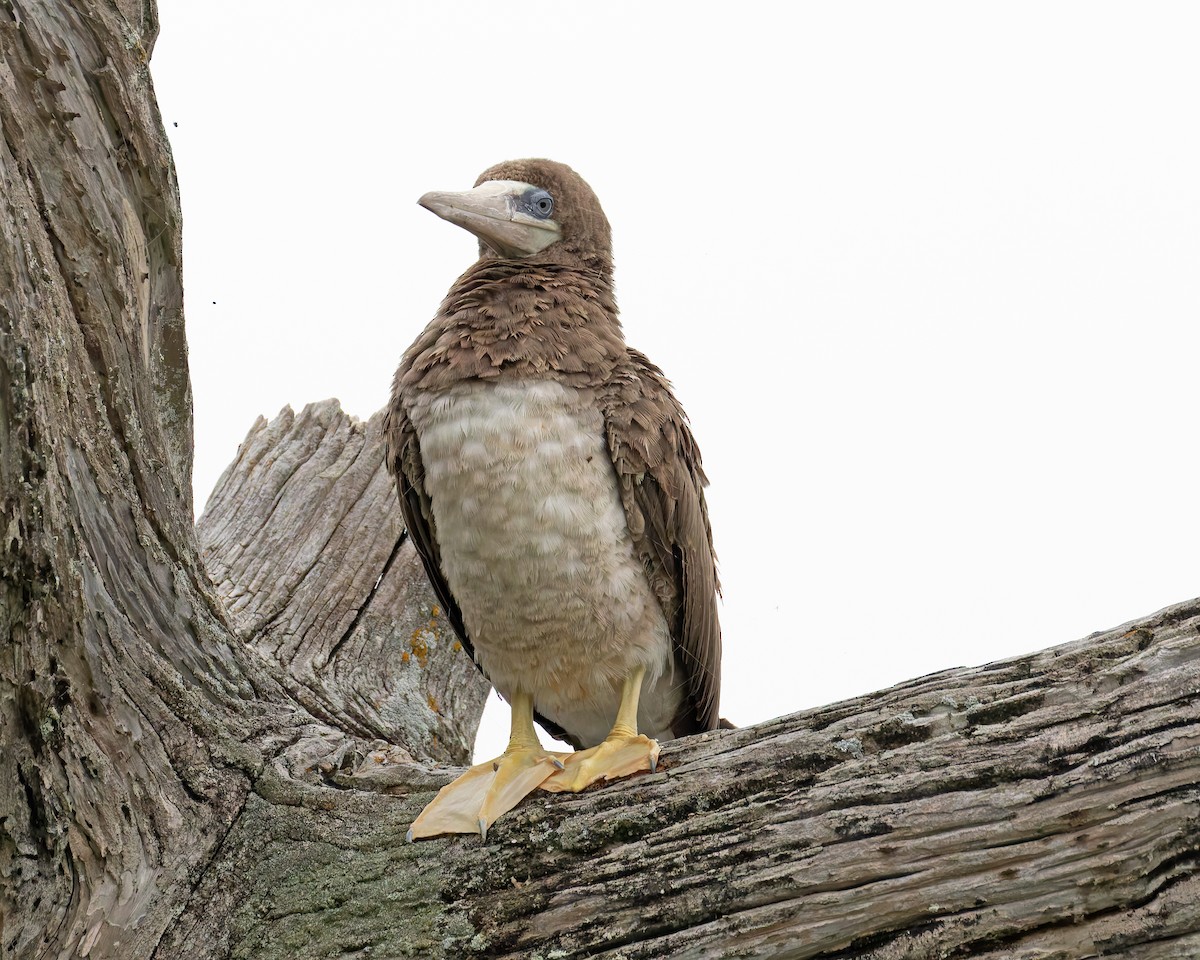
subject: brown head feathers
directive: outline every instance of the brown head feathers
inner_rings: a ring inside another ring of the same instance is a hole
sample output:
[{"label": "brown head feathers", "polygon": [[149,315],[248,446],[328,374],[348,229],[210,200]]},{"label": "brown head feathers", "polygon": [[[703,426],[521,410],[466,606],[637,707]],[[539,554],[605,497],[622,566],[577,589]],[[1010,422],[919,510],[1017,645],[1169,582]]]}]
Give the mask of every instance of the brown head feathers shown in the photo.
[{"label": "brown head feathers", "polygon": [[[553,199],[553,218],[562,229],[561,239],[529,259],[537,263],[559,263],[570,266],[581,266],[598,272],[610,283],[612,274],[611,228],[598,199],[589,184],[570,167],[565,164],[546,159],[522,159],[502,162],[483,172],[476,182],[476,187],[488,181],[508,180],[525,183],[548,192]],[[481,257],[496,258],[495,253],[481,244]]]}]

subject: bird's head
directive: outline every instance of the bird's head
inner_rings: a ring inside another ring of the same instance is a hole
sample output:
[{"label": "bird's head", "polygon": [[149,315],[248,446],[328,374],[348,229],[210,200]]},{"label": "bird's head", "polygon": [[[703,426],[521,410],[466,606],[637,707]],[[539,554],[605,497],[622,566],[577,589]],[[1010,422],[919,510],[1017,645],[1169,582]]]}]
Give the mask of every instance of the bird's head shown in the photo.
[{"label": "bird's head", "polygon": [[559,263],[582,266],[608,273],[611,269],[611,229],[594,191],[574,170],[563,164],[543,159],[512,160],[493,166],[480,175],[473,189],[459,192],[429,192],[420,198],[419,204],[444,219],[465,228],[480,239],[482,257],[528,260],[537,263]]}]

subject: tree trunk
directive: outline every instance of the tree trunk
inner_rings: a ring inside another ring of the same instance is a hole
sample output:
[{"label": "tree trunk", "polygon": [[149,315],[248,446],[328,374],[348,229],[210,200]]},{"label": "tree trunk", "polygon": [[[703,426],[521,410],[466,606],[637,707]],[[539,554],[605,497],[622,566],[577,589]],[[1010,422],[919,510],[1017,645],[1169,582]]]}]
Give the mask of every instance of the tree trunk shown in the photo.
[{"label": "tree trunk", "polygon": [[146,67],[158,26],[153,5],[124,0],[0,0],[0,624],[0,958],[8,958],[626,957],[1179,957],[1200,954],[1200,603],[1183,604],[1126,627],[1027,657],[934,675],[843,704],[665,745],[662,770],[578,795],[535,795],[496,824],[488,837],[403,843],[407,823],[467,756],[486,690],[427,591],[382,467],[378,420],[358,424],[329,402],[255,425],[197,527],[191,525],[191,419],[180,279],[180,221],[176,182]]}]

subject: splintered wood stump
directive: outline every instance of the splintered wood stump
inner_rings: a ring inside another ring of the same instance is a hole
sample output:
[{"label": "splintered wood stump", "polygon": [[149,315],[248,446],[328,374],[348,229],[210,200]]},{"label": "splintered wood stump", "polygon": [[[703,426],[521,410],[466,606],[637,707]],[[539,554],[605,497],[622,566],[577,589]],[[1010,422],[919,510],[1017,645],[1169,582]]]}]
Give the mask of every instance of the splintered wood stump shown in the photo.
[{"label": "splintered wood stump", "polygon": [[1101,635],[984,667],[950,670],[837,705],[664,745],[661,770],[573,795],[535,794],[494,826],[485,845],[472,836],[405,844],[409,822],[467,758],[486,687],[434,606],[404,532],[379,452],[378,419],[359,424],[330,402],[256,423],[200,521],[192,526],[190,393],[183,326],[178,192],[147,66],[158,28],[155,6],[130,0],[0,2],[0,872],[1,960],[219,960],[223,958],[701,957],[1054,960],[1200,957],[1200,709],[1200,603],[1192,601]]},{"label": "splintered wood stump", "polygon": [[215,489],[197,525],[205,565],[232,618],[239,637],[287,671],[289,692],[312,714],[360,737],[385,740],[418,759],[467,764],[489,686],[465,654],[436,600],[404,528],[393,483],[384,469],[379,414],[365,425],[343,413],[335,400],[307,406],[298,418],[287,408],[271,423],[259,418]]}]

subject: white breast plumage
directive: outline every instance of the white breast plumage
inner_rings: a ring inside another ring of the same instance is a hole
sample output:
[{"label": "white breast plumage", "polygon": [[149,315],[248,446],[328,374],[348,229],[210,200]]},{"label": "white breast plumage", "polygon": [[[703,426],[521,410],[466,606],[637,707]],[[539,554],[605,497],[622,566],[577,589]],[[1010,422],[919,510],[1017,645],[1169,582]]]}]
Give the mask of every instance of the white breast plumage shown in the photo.
[{"label": "white breast plumage", "polygon": [[537,710],[591,744],[603,740],[615,718],[622,679],[640,664],[646,668],[638,727],[654,738],[667,739],[678,702],[669,629],[633,547],[604,438],[602,415],[579,391],[548,379],[499,382],[467,381],[438,394],[421,394],[409,410],[419,438],[444,571],[481,665],[499,691],[509,699],[518,689],[532,693]]}]

